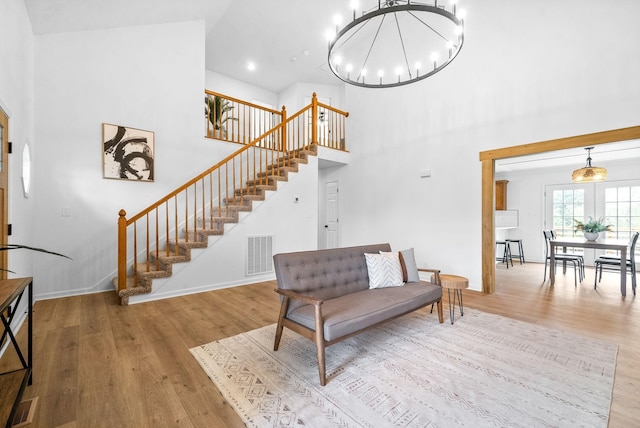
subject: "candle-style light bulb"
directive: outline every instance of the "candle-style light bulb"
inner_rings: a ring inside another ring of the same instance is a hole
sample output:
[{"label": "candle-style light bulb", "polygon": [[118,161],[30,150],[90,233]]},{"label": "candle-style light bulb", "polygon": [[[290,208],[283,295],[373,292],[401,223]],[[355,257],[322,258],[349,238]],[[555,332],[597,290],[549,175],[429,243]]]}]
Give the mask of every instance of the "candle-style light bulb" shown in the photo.
[{"label": "candle-style light bulb", "polygon": [[336,35],[336,33],[335,31],[331,29],[327,29],[325,32],[325,37],[328,42],[332,42]]},{"label": "candle-style light bulb", "polygon": [[359,6],[359,4],[357,0],[352,0],[350,4],[350,6],[353,12],[353,18],[355,21],[356,17],[356,12]]},{"label": "candle-style light bulb", "polygon": [[430,58],[433,62],[434,69],[437,68],[437,61],[439,56],[437,52],[433,52],[430,57]]},{"label": "candle-style light bulb", "polygon": [[395,73],[398,79],[398,83],[400,83],[401,79],[402,69],[403,68],[399,66],[395,68]]}]

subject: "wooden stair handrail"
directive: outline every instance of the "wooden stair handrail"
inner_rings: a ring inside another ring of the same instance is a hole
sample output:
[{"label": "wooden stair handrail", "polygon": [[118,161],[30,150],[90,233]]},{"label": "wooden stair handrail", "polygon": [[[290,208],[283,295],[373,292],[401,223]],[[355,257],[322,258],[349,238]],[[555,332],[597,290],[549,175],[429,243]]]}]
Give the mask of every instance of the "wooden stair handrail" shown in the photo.
[{"label": "wooden stair handrail", "polygon": [[[280,116],[282,121],[222,160],[128,219],[124,209],[119,211],[118,232],[117,288],[119,292],[127,288],[127,272],[128,268],[127,249],[132,246],[134,288],[138,285],[138,268],[143,265],[147,276],[165,268],[160,269],[159,255],[177,257],[181,254],[177,247],[181,226],[185,242],[203,242],[195,237],[191,239],[189,234],[202,233],[211,233],[206,230],[199,232],[209,217],[211,222],[224,222],[229,217],[231,209],[238,210],[237,206],[230,206],[230,199],[248,200],[251,206],[251,196],[261,188],[273,187],[272,179],[264,178],[283,167],[291,168],[296,165],[295,161],[301,151],[319,144],[318,126],[324,126],[324,137],[328,147],[335,148],[334,136],[341,137],[339,150],[344,150],[344,120],[338,116],[348,117],[348,113],[318,102],[315,92],[310,104],[288,118],[284,106],[281,112],[256,106]],[[319,108],[336,115],[327,120],[328,113],[323,113],[326,123],[319,123]],[[205,91],[209,95],[221,96],[228,100],[241,101],[210,91]],[[146,254],[146,260],[138,265],[138,257]],[[311,121],[302,116],[311,110]],[[214,201],[217,201],[216,216],[212,213],[214,209]],[[185,209],[178,213],[178,202]],[[166,244],[166,250],[160,250],[160,244]],[[133,237],[132,245],[128,241],[130,233]],[[205,208],[211,212],[205,218]],[[155,264],[149,260],[151,256],[155,259]],[[300,141],[310,137],[310,141],[304,142]],[[196,217],[200,211],[204,217]],[[330,121],[331,130],[326,130]],[[134,225],[129,234],[128,227]],[[175,215],[170,218],[170,210]],[[205,196],[205,189],[210,193]],[[215,189],[212,183],[218,184]],[[169,243],[173,246],[170,252]]]},{"label": "wooden stair handrail", "polygon": [[[272,129],[268,131],[248,144],[239,149],[200,174],[156,202],[144,209],[134,216],[127,220],[127,225],[129,225],[163,204],[186,189],[231,160],[251,148],[256,146],[256,144],[269,135],[274,133],[287,123],[284,122],[277,125]],[[294,115],[291,119],[295,118],[297,115]]]}]

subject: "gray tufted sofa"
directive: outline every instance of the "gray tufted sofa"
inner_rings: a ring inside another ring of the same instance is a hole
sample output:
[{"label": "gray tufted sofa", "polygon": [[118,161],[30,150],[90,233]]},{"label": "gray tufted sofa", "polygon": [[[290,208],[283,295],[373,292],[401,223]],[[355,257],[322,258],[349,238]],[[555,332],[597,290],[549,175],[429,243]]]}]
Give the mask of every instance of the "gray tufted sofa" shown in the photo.
[{"label": "gray tufted sofa", "polygon": [[273,350],[278,350],[284,326],[294,331],[316,343],[320,385],[326,385],[325,348],[384,322],[437,302],[438,322],[443,323],[442,302],[442,292],[438,270],[422,268],[418,270],[433,273],[434,283],[421,281],[406,284],[400,287],[370,289],[365,253],[391,252],[389,243],[363,246],[278,254],[273,257],[278,286],[275,291],[281,295],[281,305]]}]

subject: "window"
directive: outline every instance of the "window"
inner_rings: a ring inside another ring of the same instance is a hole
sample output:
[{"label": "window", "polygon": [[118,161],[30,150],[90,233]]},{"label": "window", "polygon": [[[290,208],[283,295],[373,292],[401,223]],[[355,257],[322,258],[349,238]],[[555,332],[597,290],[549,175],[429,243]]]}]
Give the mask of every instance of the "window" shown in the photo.
[{"label": "window", "polygon": [[552,190],[552,228],[558,237],[571,237],[575,236],[574,228],[576,220],[583,221],[585,209],[585,190],[582,188],[570,188],[562,189]]},{"label": "window", "polygon": [[[583,236],[580,232],[574,232],[575,219],[582,221],[586,220],[590,217],[597,218],[604,217],[606,224],[611,225],[611,231],[606,232],[606,239],[629,240],[633,232],[640,231],[640,181],[635,180],[627,181],[609,181],[594,183],[555,185],[546,186],[546,223],[545,228],[555,230],[557,236],[564,237]],[[590,264],[592,257],[602,254],[602,250],[584,252],[581,248],[574,248],[575,253],[584,255],[586,264]],[[636,255],[640,257],[640,247],[636,246]],[[607,251],[607,254],[615,255],[615,252]]]},{"label": "window", "polygon": [[[612,231],[607,232],[607,238],[625,240],[630,240],[632,232],[640,231],[640,183],[633,182],[625,182],[599,183],[599,187],[604,187],[604,200],[600,203],[604,206],[603,213],[606,224],[612,225]],[[636,247],[636,255],[640,254],[638,247]]]}]

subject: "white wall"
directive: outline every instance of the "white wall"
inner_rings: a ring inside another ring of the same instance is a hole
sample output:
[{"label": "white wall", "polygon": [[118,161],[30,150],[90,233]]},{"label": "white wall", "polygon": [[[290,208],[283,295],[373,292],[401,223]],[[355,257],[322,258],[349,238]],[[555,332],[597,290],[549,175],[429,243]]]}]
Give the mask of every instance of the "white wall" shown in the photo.
[{"label": "white wall", "polygon": [[[9,117],[9,140],[13,142],[13,154],[9,155],[9,221],[13,226],[13,234],[8,241],[13,244],[34,245],[32,228],[34,209],[34,198],[24,199],[21,183],[22,169],[22,152],[25,142],[29,141],[32,148],[35,144],[33,129],[33,110],[34,106],[33,81],[34,72],[33,55],[33,36],[23,0],[7,0],[0,3],[0,107]],[[8,277],[33,276],[33,253],[25,250],[15,250],[8,253],[9,269],[15,272]]]},{"label": "white wall", "polygon": [[296,83],[283,90],[279,95],[280,104],[286,106],[288,115],[291,115],[307,105],[314,92],[320,101],[326,100],[330,100],[330,105],[335,108],[343,110],[345,105],[344,94],[344,84],[334,85],[324,85],[305,83]]},{"label": "white wall", "polygon": [[278,104],[278,96],[274,93],[239,81],[224,75],[209,70],[205,70],[205,89],[220,93],[224,95],[250,102],[257,101],[273,106],[275,110],[280,110],[282,106]]},{"label": "white wall", "polygon": [[[33,57],[34,43],[30,25],[23,0],[2,0],[0,4],[0,107],[9,118],[9,139],[13,144],[13,153],[8,156],[9,177],[8,196],[9,205],[8,220],[13,226],[13,234],[9,238],[9,244],[35,245],[32,229],[34,214],[34,198],[24,199],[21,182],[22,170],[22,152],[25,142],[29,142],[34,147],[33,115],[34,101],[33,87],[34,65]],[[34,276],[33,269],[34,253],[26,250],[14,250],[9,252],[7,268],[16,273],[7,273],[8,278]],[[27,299],[25,297],[21,302],[12,323],[15,332],[18,325],[22,324],[26,316]]]},{"label": "white wall", "polygon": [[[35,168],[33,193],[36,203],[35,238],[39,246],[61,252],[74,258],[70,261],[38,255],[35,273],[39,280],[36,297],[43,298],[110,289],[116,266],[116,228],[119,209],[125,209],[130,217],[218,160],[222,149],[203,139],[204,21],[179,23],[37,36],[35,43],[35,147],[33,153]],[[155,131],[155,183],[134,182],[102,178],[102,122]],[[68,208],[72,214],[68,217],[61,216],[61,208]]]},{"label": "white wall", "polygon": [[[112,289],[111,280],[116,274],[116,228],[119,209],[125,209],[130,217],[238,148],[237,144],[229,144],[203,138],[204,87],[239,98],[272,102],[277,99],[276,95],[204,70],[204,22],[189,22],[37,36],[35,44],[36,141],[40,144],[33,156],[37,168],[33,191],[37,214],[34,230],[38,245],[69,255],[73,261],[37,255],[36,275],[46,278],[37,288],[36,299],[49,298]],[[102,122],[155,131],[155,183],[102,179]],[[306,209],[303,218],[291,208],[277,218],[281,223],[272,224],[284,249],[317,247],[317,173],[315,181],[307,186],[312,189],[313,205],[297,205],[316,207],[311,217]],[[164,294],[185,293],[237,283],[244,279],[244,266],[226,266],[223,270],[206,275],[195,264],[189,270],[197,273],[174,277]],[[218,265],[226,254],[234,254],[246,241],[246,236],[217,246],[199,260],[210,260],[207,266]],[[282,227],[301,224],[307,222],[312,225],[308,233],[303,228],[285,239]],[[256,233],[261,227],[250,221],[237,229]],[[62,209],[70,210],[71,216],[62,216]]]},{"label": "white wall", "polygon": [[[481,151],[640,124],[640,55],[636,54],[640,31],[635,21],[640,12],[640,2],[629,0],[616,2],[615,8],[595,1],[536,2],[487,0],[481,3],[465,3],[467,11],[465,46],[454,62],[441,72],[417,84],[391,89],[346,88],[349,140],[348,147],[352,154],[353,164],[335,171],[341,185],[341,240],[344,245],[389,241],[395,249],[415,246],[417,263],[469,277],[471,288],[481,290],[481,169],[478,155]],[[432,169],[432,177],[421,179],[419,175],[422,169]]]}]

